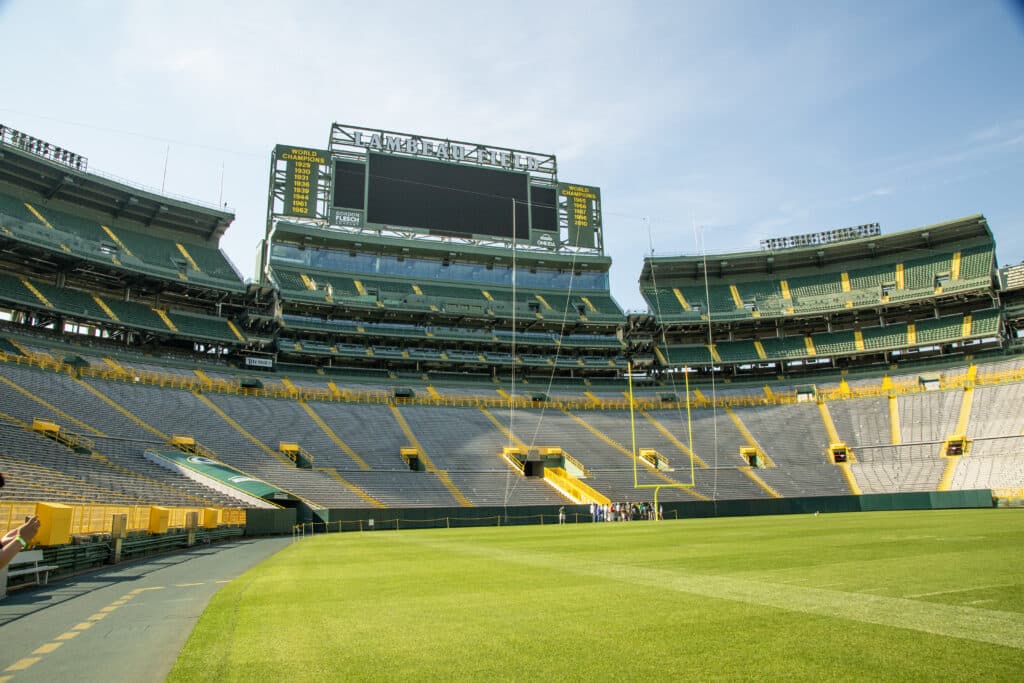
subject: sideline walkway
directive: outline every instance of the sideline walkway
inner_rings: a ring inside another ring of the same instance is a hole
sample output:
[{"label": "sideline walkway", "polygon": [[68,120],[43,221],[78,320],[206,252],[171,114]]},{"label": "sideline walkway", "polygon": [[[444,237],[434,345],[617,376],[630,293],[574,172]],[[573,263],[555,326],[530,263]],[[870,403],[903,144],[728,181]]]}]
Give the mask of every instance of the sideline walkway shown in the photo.
[{"label": "sideline walkway", "polygon": [[120,681],[163,682],[207,603],[220,587],[291,543],[290,536],[265,539],[242,539],[128,563],[35,589],[16,591],[0,604],[0,682],[73,681],[77,683]]}]

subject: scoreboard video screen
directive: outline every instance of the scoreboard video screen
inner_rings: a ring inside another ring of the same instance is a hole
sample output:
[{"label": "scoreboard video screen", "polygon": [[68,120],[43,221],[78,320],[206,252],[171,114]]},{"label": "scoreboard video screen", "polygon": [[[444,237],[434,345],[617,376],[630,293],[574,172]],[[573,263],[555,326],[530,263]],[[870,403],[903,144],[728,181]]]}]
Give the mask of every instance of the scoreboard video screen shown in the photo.
[{"label": "scoreboard video screen", "polygon": [[[514,227],[516,239],[527,240],[530,233],[529,177],[525,174],[413,158],[370,153],[366,165],[340,161],[336,164],[334,202],[336,208],[365,209],[366,222],[428,230],[433,234],[478,235],[506,238],[512,237]],[[359,191],[365,182],[367,190],[364,208]],[[362,179],[356,171],[357,165],[366,170]]]},{"label": "scoreboard video screen", "polygon": [[272,160],[272,206],[269,215],[310,219],[332,229],[364,231],[406,238],[416,233],[429,237],[465,239],[491,245],[496,241],[527,244],[533,247],[558,251],[568,248],[603,251],[599,188],[559,182],[555,156],[453,140],[333,124],[328,150],[324,151],[278,145]]}]

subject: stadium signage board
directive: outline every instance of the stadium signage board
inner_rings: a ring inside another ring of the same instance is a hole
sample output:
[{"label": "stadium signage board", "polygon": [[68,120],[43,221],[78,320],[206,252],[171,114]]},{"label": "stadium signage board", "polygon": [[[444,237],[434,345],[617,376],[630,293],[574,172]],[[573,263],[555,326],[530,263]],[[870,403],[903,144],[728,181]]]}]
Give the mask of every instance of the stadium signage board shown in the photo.
[{"label": "stadium signage board", "polygon": [[600,192],[598,187],[561,183],[557,186],[560,221],[568,228],[569,242],[572,246],[589,247],[595,247],[595,232],[600,230],[602,226]]},{"label": "stadium signage board", "polygon": [[80,171],[86,171],[88,166],[88,159],[80,155],[4,125],[0,123],[0,141],[43,158]]},{"label": "stadium signage board", "polygon": [[381,153],[430,158],[435,160],[499,168],[508,170],[555,175],[555,156],[510,149],[388,131],[379,131],[336,125],[332,131],[331,152],[337,152],[339,146]]},{"label": "stadium signage board", "polygon": [[326,151],[278,144],[275,149],[275,158],[286,162],[283,191],[284,197],[283,214],[296,217],[317,218],[317,189],[319,169],[328,165],[328,155]]}]

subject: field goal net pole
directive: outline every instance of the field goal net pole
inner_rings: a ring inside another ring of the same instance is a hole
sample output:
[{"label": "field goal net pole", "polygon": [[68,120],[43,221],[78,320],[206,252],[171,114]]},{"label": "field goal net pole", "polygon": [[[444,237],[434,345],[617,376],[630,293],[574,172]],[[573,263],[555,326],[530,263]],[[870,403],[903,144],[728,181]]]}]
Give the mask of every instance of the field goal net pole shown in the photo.
[{"label": "field goal net pole", "polygon": [[695,470],[693,454],[693,435],[691,407],[688,378],[689,368],[684,367],[685,393],[689,457],[690,465],[690,481],[670,484],[640,484],[638,478],[638,454],[635,415],[635,403],[632,379],[632,367],[631,362],[627,362],[627,375],[629,394],[630,420],[634,481],[634,489],[654,489],[653,505],[655,513],[655,518],[660,520],[658,499],[661,488],[680,489],[692,489],[695,485]]}]

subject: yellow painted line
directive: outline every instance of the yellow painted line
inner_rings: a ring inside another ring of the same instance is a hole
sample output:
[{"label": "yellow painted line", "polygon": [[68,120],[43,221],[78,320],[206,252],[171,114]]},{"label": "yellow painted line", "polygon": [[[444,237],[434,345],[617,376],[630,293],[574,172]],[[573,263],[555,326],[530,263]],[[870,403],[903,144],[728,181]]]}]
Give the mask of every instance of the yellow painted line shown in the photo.
[{"label": "yellow painted line", "polygon": [[51,653],[59,648],[63,643],[61,642],[51,642],[45,644],[34,650],[32,654],[43,655]]},{"label": "yellow painted line", "polygon": [[597,312],[597,309],[587,297],[581,295],[580,299],[587,307],[591,312]]},{"label": "yellow painted line", "polygon": [[767,355],[762,343],[760,340],[755,340],[754,343],[755,349],[759,358],[763,360],[767,359]]},{"label": "yellow painted line", "polygon": [[106,613],[110,613],[118,608],[118,606],[114,605],[110,605],[101,609],[100,612]]},{"label": "yellow painted line", "polygon": [[384,508],[388,506],[374,498],[358,486],[349,481],[340,475],[336,468],[324,467],[316,468],[317,472],[322,472],[347,488],[372,506],[378,508]]},{"label": "yellow painted line", "polygon": [[80,632],[74,631],[69,631],[57,636],[56,640],[64,641],[72,639],[78,636]]},{"label": "yellow painted line", "polygon": [[418,295],[423,295],[423,291],[422,290],[418,284],[412,284],[411,286],[414,293]]},{"label": "yellow painted line", "polygon": [[329,438],[357,464],[361,470],[369,470],[370,466],[346,443],[336,434],[333,430],[315,411],[306,401],[299,401],[299,404],[309,416]]},{"label": "yellow painted line", "polygon": [[553,310],[552,306],[544,299],[544,297],[539,294],[535,294],[535,298],[541,303],[546,310]]},{"label": "yellow painted line", "polygon": [[690,457],[699,468],[707,468],[707,464],[695,453],[686,445],[677,438],[663,425],[653,416],[643,409],[639,409],[639,413],[644,417],[668,440],[679,450]]},{"label": "yellow painted line", "polygon": [[6,682],[12,680],[13,676],[0,676],[0,683],[8,683]]},{"label": "yellow painted line", "polygon": [[5,671],[21,671],[29,668],[41,659],[40,657],[27,657],[19,660],[5,669]]},{"label": "yellow painted line", "polygon": [[221,584],[228,583],[232,580],[230,579],[226,579],[224,580],[217,580],[215,583]]},{"label": "yellow painted line", "polygon": [[895,271],[897,289],[904,289],[905,284],[904,273],[904,267],[902,263],[898,263],[896,266],[896,273]]},{"label": "yellow painted line", "polygon": [[177,588],[178,587],[191,587],[204,585],[204,583],[202,582],[194,582],[192,583],[187,583],[175,584]]},{"label": "yellow painted line", "polygon": [[54,308],[53,304],[28,280],[22,277],[21,279],[22,284],[42,303],[48,308]]},{"label": "yellow painted line", "polygon": [[713,344],[707,346],[708,350],[709,350],[712,357],[715,362],[721,362],[721,358],[717,350],[717,346]]},{"label": "yellow painted line", "polygon": [[967,314],[964,318],[961,332],[961,336],[966,337],[971,336],[972,331],[973,315]]},{"label": "yellow painted line", "polygon": [[781,294],[784,299],[791,299],[791,295],[787,279],[780,282]]},{"label": "yellow painted line", "polygon": [[0,382],[6,384],[23,395],[52,411],[63,419],[73,423],[79,427],[86,430],[95,436],[106,437],[104,433],[68,414],[46,401],[21,387],[5,377],[0,376]]},{"label": "yellow painted line", "polygon": [[806,351],[809,356],[816,356],[816,349],[814,345],[812,337],[808,335],[804,337]]},{"label": "yellow painted line", "polygon": [[855,346],[856,350],[861,351],[865,350],[865,346],[864,339],[862,331],[858,329],[854,331],[855,339]]},{"label": "yellow painted line", "polygon": [[363,296],[367,296],[367,291],[363,283],[359,280],[354,280],[353,283],[356,288],[359,295]]},{"label": "yellow painted line", "polygon": [[101,227],[104,231],[121,249],[126,255],[132,255],[131,251],[124,245],[118,237],[109,227],[105,225],[101,225]]},{"label": "yellow painted line", "polygon": [[93,293],[92,297],[97,304],[104,312],[110,319],[116,322],[120,320],[118,317],[108,305],[97,295]]},{"label": "yellow painted line", "polygon": [[315,282],[304,273],[300,273],[300,278],[307,289],[311,291],[315,291],[316,287]]},{"label": "yellow painted line", "polygon": [[227,320],[226,322],[229,328],[239,341],[244,342],[247,340],[232,320]]},{"label": "yellow painted line", "polygon": [[411,446],[416,448],[419,452],[419,458],[423,463],[426,471],[434,473],[445,486],[461,507],[473,507],[473,503],[463,494],[456,484],[449,479],[446,472],[437,468],[432,461],[426,451],[418,440],[402,414],[396,405],[390,404],[388,406],[400,428]]},{"label": "yellow painted line", "polygon": [[673,293],[683,310],[687,311],[691,310],[691,306],[678,288],[673,288]]},{"label": "yellow painted line", "polygon": [[195,272],[202,272],[201,270],[190,254],[186,249],[184,245],[180,243],[176,243],[176,247],[192,268]]},{"label": "yellow painted line", "polygon": [[669,363],[665,356],[662,352],[660,348],[655,347],[654,351],[661,365],[665,366],[669,365]]},{"label": "yellow painted line", "polygon": [[961,261],[961,251],[956,251],[952,257],[950,279],[954,281],[960,279]]},{"label": "yellow painted line", "polygon": [[841,292],[847,292],[851,291],[851,287],[850,280],[848,272],[841,272]]},{"label": "yellow painted line", "polygon": [[915,345],[917,342],[916,329],[916,325],[913,323],[908,323],[907,328],[907,341],[908,345]]},{"label": "yellow painted line", "polygon": [[486,290],[481,290],[481,293],[486,300],[491,301],[493,302],[494,300],[493,296]]},{"label": "yellow painted line", "polygon": [[835,427],[830,412],[826,403],[820,402],[818,406],[824,426],[831,443],[839,443],[841,440]]},{"label": "yellow painted line", "polygon": [[862,492],[857,483],[849,462],[837,464],[840,468],[849,489],[852,495],[861,495]]},{"label": "yellow painted line", "polygon": [[736,468],[755,483],[756,485],[773,498],[782,498],[781,494],[769,485],[758,475],[754,472],[752,467],[748,466],[743,466]]},{"label": "yellow painted line", "polygon": [[83,631],[88,629],[93,626],[94,622],[82,622],[73,627],[73,631]]},{"label": "yellow painted line", "polygon": [[154,307],[151,310],[158,315],[167,327],[167,328],[173,332],[178,332],[178,330],[170,319],[165,311]]},{"label": "yellow painted line", "polygon": [[157,430],[143,421],[135,415],[91,385],[76,377],[71,376],[74,381],[105,403],[144,429],[157,436],[162,440],[166,441],[168,436]]},{"label": "yellow painted line", "polygon": [[265,444],[246,430],[237,422],[229,416],[218,406],[212,402],[204,395],[198,391],[191,392],[205,405],[231,427],[265,453],[275,458],[283,464],[290,467],[294,467],[294,463],[288,459],[285,455],[271,449]]},{"label": "yellow painted line", "polygon": [[897,396],[895,394],[888,397],[889,412],[890,420],[890,437],[892,445],[900,445],[902,442]]},{"label": "yellow painted line", "polygon": [[962,456],[948,456],[942,476],[937,487],[937,491],[946,491],[950,490],[957,467],[958,462]]},{"label": "yellow painted line", "polygon": [[109,616],[105,613],[100,612],[92,615],[87,619],[90,621],[99,621]]},{"label": "yellow painted line", "polygon": [[731,295],[736,308],[741,310],[744,306],[736,285],[732,284],[733,285],[729,285]]},{"label": "yellow painted line", "polygon": [[50,229],[54,229],[53,227],[41,213],[33,206],[25,201],[24,205],[36,218],[40,222]]}]

